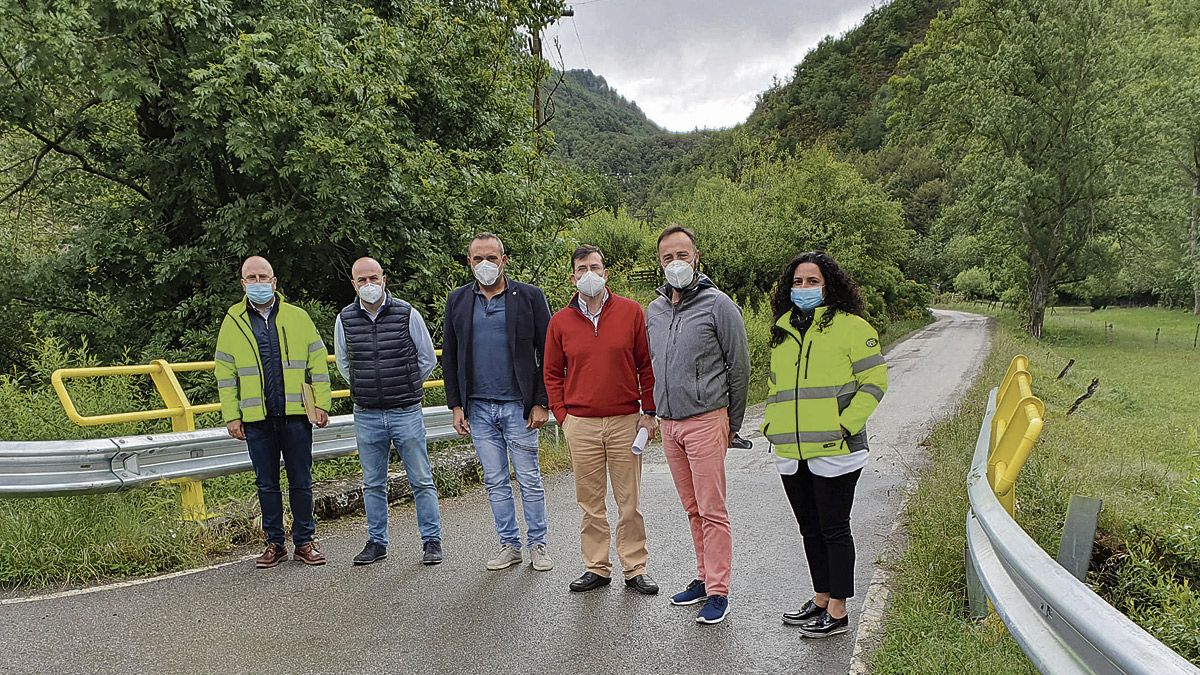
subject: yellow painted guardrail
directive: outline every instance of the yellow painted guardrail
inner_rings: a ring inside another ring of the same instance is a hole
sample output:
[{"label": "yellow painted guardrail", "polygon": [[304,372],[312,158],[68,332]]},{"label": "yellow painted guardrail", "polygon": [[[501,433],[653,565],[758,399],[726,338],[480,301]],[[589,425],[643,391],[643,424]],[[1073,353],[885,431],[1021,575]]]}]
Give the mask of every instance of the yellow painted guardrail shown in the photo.
[{"label": "yellow painted guardrail", "polygon": [[988,461],[988,480],[996,496],[1010,516],[1014,515],[1016,480],[1033,446],[1040,436],[1044,425],[1044,403],[1032,393],[1032,376],[1029,371],[1029,358],[1023,355],[1016,355],[1012,360],[1005,376],[997,392],[996,409],[991,425],[991,434]]},{"label": "yellow painted guardrail", "polygon": [[[173,431],[195,431],[195,415],[220,411],[220,402],[196,404],[191,403],[176,374],[187,372],[214,371],[215,361],[200,361],[173,363],[159,359],[143,365],[109,366],[85,368],[65,368],[56,370],[52,375],[51,382],[67,417],[78,426],[95,426],[162,419],[171,419]],[[118,376],[140,376],[149,375],[165,407],[148,410],[89,415],[80,414],[66,386],[66,380]],[[189,479],[173,481],[180,486],[184,520],[195,521],[207,520],[201,481]],[[425,389],[443,387],[443,380],[431,380],[422,384]],[[347,398],[350,394],[348,389],[332,391],[333,398]],[[336,356],[330,354],[328,361],[333,364]],[[439,358],[443,352],[439,348],[435,353]]]}]

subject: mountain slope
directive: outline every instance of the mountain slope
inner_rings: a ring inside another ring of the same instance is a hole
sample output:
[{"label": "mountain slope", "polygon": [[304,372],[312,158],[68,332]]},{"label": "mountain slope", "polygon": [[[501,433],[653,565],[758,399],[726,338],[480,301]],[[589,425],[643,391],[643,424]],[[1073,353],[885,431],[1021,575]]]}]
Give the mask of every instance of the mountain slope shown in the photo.
[{"label": "mountain slope", "polygon": [[931,22],[940,12],[953,10],[958,0],[894,0],[872,10],[860,25],[839,37],[827,37],[796,66],[791,79],[760,94],[758,105],[743,126],[752,135],[769,138],[787,149],[828,137],[843,148],[868,151],[879,147],[885,135],[887,84],[902,56],[923,38]]},{"label": "mountain slope", "polygon": [[555,73],[542,91],[553,92],[546,105],[548,125],[554,134],[556,155],[581,167],[613,177],[623,185],[627,202],[641,203],[649,187],[668,165],[716,132],[675,133],[664,130],[650,121],[637,105],[618,94],[602,77],[587,70],[570,70],[561,74],[563,78],[554,90],[559,74]]}]

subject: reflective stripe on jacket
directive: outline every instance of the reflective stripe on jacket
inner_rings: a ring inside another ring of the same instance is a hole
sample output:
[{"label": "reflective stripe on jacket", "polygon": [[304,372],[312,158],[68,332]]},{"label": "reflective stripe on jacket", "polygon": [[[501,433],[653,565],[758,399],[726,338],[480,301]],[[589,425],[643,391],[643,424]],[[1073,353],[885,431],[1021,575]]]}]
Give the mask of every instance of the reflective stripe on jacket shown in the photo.
[{"label": "reflective stripe on jacket", "polygon": [[828,308],[820,307],[815,311],[812,325],[803,336],[790,322],[791,312],[783,316],[774,324],[788,335],[783,342],[772,348],[767,405],[762,432],[775,447],[777,456],[796,459],[844,455],[854,451],[866,451],[866,423],[887,390],[887,366],[880,349],[877,331],[861,317],[841,312],[835,314],[829,326],[822,330],[817,328]]},{"label": "reflective stripe on jacket", "polygon": [[[229,308],[221,324],[214,355],[216,377],[223,419],[227,423],[236,420],[251,422],[264,420],[266,416],[262,361],[248,314],[247,300],[243,297],[242,301]],[[305,381],[312,384],[316,408],[328,411],[331,406],[331,391],[327,360],[328,352],[311,319],[303,309],[284,302],[281,294],[276,293],[278,308],[274,316],[279,338],[284,383],[285,415],[305,415],[302,390]]]}]

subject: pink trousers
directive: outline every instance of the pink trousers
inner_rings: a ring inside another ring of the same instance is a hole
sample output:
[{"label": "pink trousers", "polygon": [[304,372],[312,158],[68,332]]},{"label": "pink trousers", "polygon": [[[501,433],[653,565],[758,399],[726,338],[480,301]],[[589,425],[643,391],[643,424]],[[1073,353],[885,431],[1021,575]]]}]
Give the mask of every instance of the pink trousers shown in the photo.
[{"label": "pink trousers", "polygon": [[726,407],[683,420],[663,420],[661,426],[664,451],[680,498],[688,517],[697,560],[697,578],[704,581],[707,595],[729,595],[732,558],[732,537],[726,502],[726,475],[724,462],[730,439],[728,412]]}]

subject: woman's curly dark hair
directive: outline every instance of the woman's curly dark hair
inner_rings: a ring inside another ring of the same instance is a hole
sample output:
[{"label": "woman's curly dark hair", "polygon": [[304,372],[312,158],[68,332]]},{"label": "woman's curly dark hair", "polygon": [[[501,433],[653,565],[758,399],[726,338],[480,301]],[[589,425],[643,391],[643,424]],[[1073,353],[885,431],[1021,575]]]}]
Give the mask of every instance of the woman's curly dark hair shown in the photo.
[{"label": "woman's curly dark hair", "polygon": [[[813,251],[800,254],[793,258],[785,268],[780,278],[771,303],[774,322],[778,322],[779,318],[790,312],[794,307],[790,297],[790,293],[796,268],[803,263],[812,263],[817,265],[825,281],[824,292],[824,304],[828,309],[816,327],[820,331],[829,326],[838,311],[863,317],[865,312],[864,305],[857,284],[828,254],[820,251]],[[773,324],[771,342],[772,347],[781,343],[787,336],[785,332]]]}]

